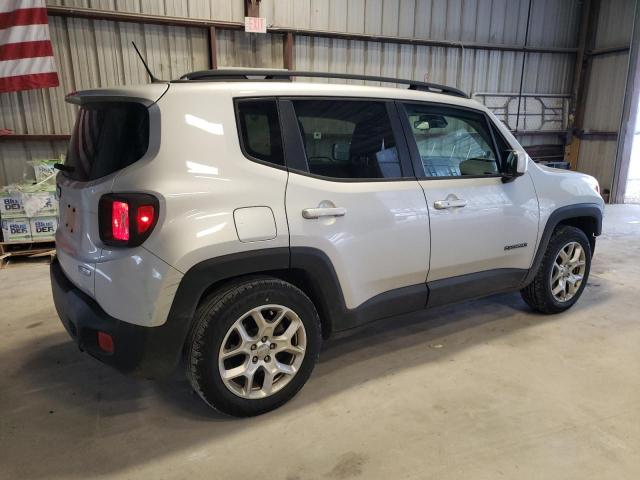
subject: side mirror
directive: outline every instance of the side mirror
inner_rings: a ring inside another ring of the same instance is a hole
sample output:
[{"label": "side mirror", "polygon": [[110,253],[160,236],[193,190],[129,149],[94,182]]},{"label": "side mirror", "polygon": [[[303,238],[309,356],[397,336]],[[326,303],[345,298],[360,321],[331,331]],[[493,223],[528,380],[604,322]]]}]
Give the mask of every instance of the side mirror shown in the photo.
[{"label": "side mirror", "polygon": [[528,156],[524,152],[513,150],[509,154],[506,160],[502,174],[504,183],[510,181],[526,173],[528,161]]}]

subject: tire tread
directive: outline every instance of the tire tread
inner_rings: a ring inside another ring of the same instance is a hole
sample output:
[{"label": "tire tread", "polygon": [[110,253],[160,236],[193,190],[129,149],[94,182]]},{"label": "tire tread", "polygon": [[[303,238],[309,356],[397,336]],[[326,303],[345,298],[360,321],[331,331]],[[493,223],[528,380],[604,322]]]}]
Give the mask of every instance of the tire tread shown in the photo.
[{"label": "tire tread", "polygon": [[531,283],[523,288],[520,292],[523,299],[528,306],[537,311],[546,314],[552,314],[559,313],[568,309],[576,302],[584,289],[584,285],[580,290],[566,305],[560,305],[554,301],[547,284],[547,265],[555,260],[556,251],[560,246],[573,238],[580,237],[582,246],[585,250],[588,259],[584,277],[583,284],[586,285],[589,273],[591,252],[589,243],[585,233],[581,230],[575,227],[567,225],[559,225],[552,234],[536,275]]},{"label": "tire tread", "polygon": [[[285,281],[271,277],[247,278],[228,284],[213,292],[203,300],[196,310],[194,325],[188,337],[185,352],[185,365],[187,379],[195,392],[212,408],[218,412],[235,416],[248,416],[257,415],[276,408],[290,399],[301,389],[305,382],[300,382],[293,391],[274,406],[248,413],[245,409],[233,405],[228,402],[222,402],[207,393],[204,387],[204,364],[206,360],[204,354],[209,331],[216,327],[215,322],[222,310],[235,303],[253,291],[264,289],[280,289],[303,297],[313,308],[313,303],[305,293],[297,287]],[[307,332],[307,336],[316,334],[320,340],[321,323],[315,307],[313,309],[314,318],[312,320],[316,326],[315,332]],[[314,364],[319,356],[317,352],[313,361]]]}]

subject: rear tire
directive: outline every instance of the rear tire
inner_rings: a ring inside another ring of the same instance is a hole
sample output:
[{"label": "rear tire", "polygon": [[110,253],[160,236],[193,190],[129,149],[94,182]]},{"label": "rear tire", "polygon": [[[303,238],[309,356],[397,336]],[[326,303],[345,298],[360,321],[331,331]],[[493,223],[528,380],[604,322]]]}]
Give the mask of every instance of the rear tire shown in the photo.
[{"label": "rear tire", "polygon": [[193,388],[208,405],[221,412],[234,416],[242,417],[258,415],[274,409],[291,399],[302,387],[310,376],[318,357],[321,344],[321,329],[319,317],[311,300],[297,287],[278,279],[265,277],[245,280],[225,287],[206,298],[197,309],[193,328],[186,346],[186,374]]},{"label": "rear tire", "polygon": [[537,273],[532,282],[521,291],[521,295],[525,302],[534,310],[547,314],[553,314],[562,312],[573,306],[581,295],[587,283],[591,262],[591,249],[588,239],[583,231],[571,226],[562,225],[557,228],[552,235]]}]

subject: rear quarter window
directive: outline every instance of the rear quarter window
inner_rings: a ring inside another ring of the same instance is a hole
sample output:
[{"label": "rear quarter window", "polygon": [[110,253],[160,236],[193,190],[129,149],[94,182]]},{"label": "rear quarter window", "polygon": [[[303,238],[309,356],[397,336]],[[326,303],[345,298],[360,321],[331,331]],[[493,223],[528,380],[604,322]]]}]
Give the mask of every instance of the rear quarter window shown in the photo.
[{"label": "rear quarter window", "polygon": [[86,181],[98,179],[131,165],[142,157],[147,151],[149,144],[149,110],[142,104],[131,102],[93,102],[82,105],[78,113],[69,146],[65,163],[71,169],[64,174],[75,180]]},{"label": "rear quarter window", "polygon": [[272,99],[261,99],[259,100],[240,100],[236,102],[236,111],[241,145],[243,152],[248,158],[279,166],[285,166],[281,131],[276,101]]}]

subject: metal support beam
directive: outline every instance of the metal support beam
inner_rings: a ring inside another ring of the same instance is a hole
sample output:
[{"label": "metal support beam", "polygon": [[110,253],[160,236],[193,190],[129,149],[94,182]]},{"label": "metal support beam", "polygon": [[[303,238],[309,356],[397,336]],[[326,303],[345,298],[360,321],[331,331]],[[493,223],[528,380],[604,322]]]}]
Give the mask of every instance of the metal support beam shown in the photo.
[{"label": "metal support beam", "polygon": [[630,166],[632,149],[636,132],[637,118],[640,106],[640,2],[636,2],[635,16],[631,38],[631,49],[629,55],[624,101],[619,130],[620,134],[617,145],[613,176],[611,202],[616,203],[624,203],[628,176],[628,171]]},{"label": "metal support beam", "polygon": [[461,42],[442,40],[420,39],[405,37],[396,37],[379,35],[361,34],[341,32],[335,32],[295,29],[283,27],[269,27],[269,33],[285,33],[289,32],[297,35],[324,38],[329,38],[347,40],[370,41],[391,44],[401,44],[463,49],[470,49],[496,51],[528,52],[547,53],[575,54],[578,48],[566,47],[548,47],[528,46],[509,44],[482,43],[476,42]]},{"label": "metal support beam", "polygon": [[578,49],[574,69],[569,112],[568,133],[566,141],[565,158],[569,163],[572,170],[577,169],[580,144],[580,138],[584,138],[579,135],[583,125],[586,96],[588,89],[588,77],[591,57],[588,55],[588,51],[592,51],[595,44],[595,37],[600,6],[600,0],[584,0],[582,8],[578,37]]},{"label": "metal support beam", "polygon": [[209,60],[209,69],[218,69],[217,54],[217,41],[216,26],[210,26],[208,30],[209,50],[210,57]]},{"label": "metal support beam", "polygon": [[515,130],[511,130],[512,134],[517,137],[526,136],[539,136],[556,135],[564,137],[566,134],[566,130],[521,130],[517,131]]},{"label": "metal support beam", "polygon": [[[515,129],[517,132],[519,128],[520,113],[521,111],[522,96],[524,83],[524,74],[527,56],[526,51],[523,55],[521,69],[521,74],[519,88],[517,110]],[[532,5],[532,0],[529,0],[528,5],[526,24],[524,43],[525,48],[527,45],[529,32],[531,11]]]},{"label": "metal support beam", "polygon": [[294,65],[293,46],[294,38],[292,33],[288,32],[283,39],[283,58],[284,68],[290,70],[294,70]]},{"label": "metal support beam", "polygon": [[259,5],[261,0],[245,0],[245,7],[244,11],[246,17],[258,17],[260,16],[259,9]]},{"label": "metal support beam", "polygon": [[621,45],[617,46],[609,47],[591,50],[586,54],[591,57],[613,54],[622,53],[628,52],[631,47],[628,45]]},{"label": "metal support beam", "polygon": [[[578,37],[578,49],[574,69],[571,96],[570,111],[570,115],[575,117],[575,113],[579,91],[581,86],[584,73],[587,36],[590,20],[590,14],[592,6],[592,0],[583,0]],[[571,127],[574,121],[570,120],[570,125]]]},{"label": "metal support beam", "polygon": [[68,134],[11,134],[9,135],[0,135],[0,142],[21,141],[68,141],[72,137]]},{"label": "metal support beam", "polygon": [[184,17],[179,17],[128,12],[104,10],[89,8],[81,8],[61,6],[47,6],[47,12],[49,16],[56,16],[74,18],[80,18],[98,20],[104,20],[125,22],[141,24],[149,24],[173,26],[203,28],[213,27],[224,29],[240,30],[244,29],[244,23],[238,22],[217,21],[204,19],[196,19]]},{"label": "metal support beam", "polygon": [[[480,50],[526,52],[570,54],[576,53],[577,48],[530,46],[507,44],[502,44],[423,39],[340,32],[333,32],[282,27],[268,27],[268,33],[283,34],[290,34],[314,37],[387,43],[453,48],[476,49]],[[215,27],[219,29],[244,30],[244,24],[240,22],[228,22],[212,20],[187,18],[95,9],[60,6],[47,6],[49,16],[56,16],[137,23],[202,28]]]},{"label": "metal support beam", "polygon": [[[587,55],[583,55],[583,60],[580,65],[575,65],[580,69],[574,75],[578,76],[574,83],[577,88],[576,92],[574,110],[574,120],[570,125],[575,130],[581,130],[583,126],[589,80],[589,74],[591,66],[591,57]],[[592,51],[595,45],[598,19],[600,8],[601,0],[586,0],[585,7],[589,5],[590,7],[586,14],[588,18],[583,49]]]},{"label": "metal support beam", "polygon": [[618,132],[612,131],[579,131],[574,133],[575,136],[580,139],[595,140],[613,141],[617,140],[618,136]]}]

